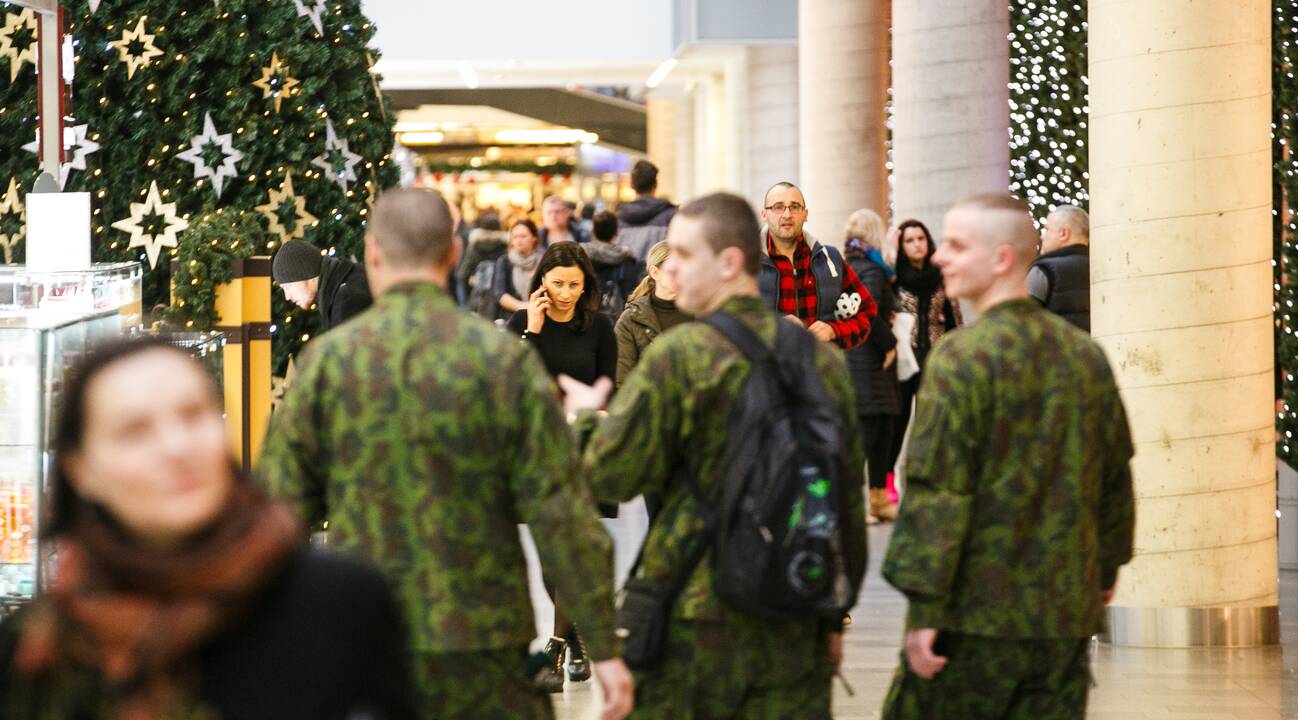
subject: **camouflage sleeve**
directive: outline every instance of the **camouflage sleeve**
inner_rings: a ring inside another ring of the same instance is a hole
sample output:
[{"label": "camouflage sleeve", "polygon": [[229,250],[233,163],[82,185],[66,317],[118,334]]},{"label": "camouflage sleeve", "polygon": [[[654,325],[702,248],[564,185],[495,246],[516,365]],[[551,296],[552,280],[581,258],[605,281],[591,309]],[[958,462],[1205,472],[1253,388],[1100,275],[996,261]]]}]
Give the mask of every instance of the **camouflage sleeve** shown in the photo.
[{"label": "camouflage sleeve", "polygon": [[662,493],[674,457],[672,439],[680,425],[681,406],[671,388],[679,384],[683,370],[673,370],[673,355],[680,351],[678,340],[681,336],[675,333],[648,346],[639,363],[629,375],[609,406],[608,413],[595,430],[586,449],[583,466],[596,497],[605,502],[626,502],[642,494]]},{"label": "camouflage sleeve", "polygon": [[835,356],[831,358],[832,363],[822,374],[831,397],[835,398],[843,421],[842,430],[845,447],[844,489],[846,493],[847,516],[842,519],[844,550],[849,578],[854,589],[861,589],[868,565],[868,542],[866,522],[866,502],[863,487],[863,472],[866,456],[856,408],[853,385],[841,352],[823,343],[820,347],[823,353]]},{"label": "camouflage sleeve", "polygon": [[302,355],[294,384],[286,393],[283,401],[272,417],[266,439],[254,470],[260,483],[271,495],[293,503],[312,530],[318,530],[328,517],[324,477],[316,471],[322,466],[319,458],[320,442],[318,431],[320,424],[316,411],[316,394],[325,391],[322,385],[324,370],[322,357],[317,348],[309,348]]},{"label": "camouflage sleeve", "polygon": [[614,570],[611,540],[599,521],[596,506],[586,483],[577,471],[575,443],[555,398],[552,383],[534,352],[519,352],[501,374],[509,396],[503,406],[518,409],[510,415],[516,429],[509,485],[519,520],[530,526],[544,572],[581,631],[593,659],[599,662],[621,654],[614,633],[613,576]]},{"label": "camouflage sleeve", "polygon": [[883,565],[884,578],[909,598],[908,628],[941,628],[944,609],[962,558],[964,544],[970,526],[973,501],[973,473],[977,466],[975,442],[978,417],[970,411],[969,384],[958,376],[958,362],[951,360],[950,344],[943,342],[932,352],[917,402],[907,463],[906,492]]},{"label": "camouflage sleeve", "polygon": [[1105,426],[1107,430],[1103,483],[1099,513],[1099,535],[1101,578],[1104,590],[1112,588],[1116,582],[1119,568],[1131,560],[1133,553],[1135,506],[1130,461],[1134,454],[1128,419],[1117,389],[1110,378]]}]

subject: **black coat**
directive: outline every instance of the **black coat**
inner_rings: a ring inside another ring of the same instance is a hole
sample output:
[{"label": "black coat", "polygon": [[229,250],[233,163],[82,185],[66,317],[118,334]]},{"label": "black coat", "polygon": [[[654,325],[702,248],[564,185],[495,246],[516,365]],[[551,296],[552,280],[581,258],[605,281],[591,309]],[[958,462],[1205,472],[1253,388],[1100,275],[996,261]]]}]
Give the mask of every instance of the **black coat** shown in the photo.
[{"label": "black coat", "polygon": [[[368,566],[316,550],[302,550],[272,582],[248,615],[200,649],[197,658],[199,692],[203,704],[212,707],[223,720],[327,720],[366,717],[376,720],[412,720],[419,717],[412,689],[404,623],[384,578]],[[0,717],[4,720],[38,720],[51,701],[36,693],[34,709],[16,699],[34,689],[29,680],[18,676],[12,666],[23,613],[0,625]],[[79,673],[89,682],[59,689],[60,708],[91,707],[104,698],[102,681]],[[89,712],[71,717],[99,720],[99,715]]]},{"label": "black coat", "polygon": [[891,328],[891,317],[895,309],[895,299],[892,285],[887,279],[883,268],[859,252],[849,250],[844,258],[878,305],[878,314],[865,343],[845,352],[855,391],[858,415],[896,415],[900,412],[896,361],[886,370],[882,368],[886,355],[896,347],[896,340]]},{"label": "black coat", "polygon": [[364,268],[354,262],[326,255],[322,260],[321,274],[317,294],[317,306],[321,315],[321,333],[325,332],[366,309],[373,303]]}]

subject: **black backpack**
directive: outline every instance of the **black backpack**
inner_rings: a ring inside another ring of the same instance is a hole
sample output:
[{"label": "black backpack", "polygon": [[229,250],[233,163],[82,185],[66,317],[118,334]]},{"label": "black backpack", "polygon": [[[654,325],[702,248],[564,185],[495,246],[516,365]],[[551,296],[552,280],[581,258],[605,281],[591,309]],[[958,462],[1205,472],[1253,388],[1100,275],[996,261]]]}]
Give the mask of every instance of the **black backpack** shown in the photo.
[{"label": "black backpack", "polygon": [[772,620],[795,620],[816,617],[837,619],[853,607],[857,590],[849,580],[843,546],[841,518],[849,511],[843,484],[860,478],[844,477],[845,451],[838,409],[829,394],[814,363],[818,341],[804,329],[780,318],[774,352],[765,346],[749,328],[731,314],[717,312],[702,320],[717,330],[747,357],[753,367],[733,410],[726,442],[725,475],[720,498],[703,498],[694,481],[690,483],[702,506],[718,508],[712,519],[714,587],[720,598],[737,611]]},{"label": "black backpack", "polygon": [[768,349],[754,333],[733,315],[718,312],[699,319],[721,333],[749,359],[752,367],[730,416],[724,462],[725,472],[719,497],[708,497],[687,473],[685,480],[700,507],[706,509],[706,529],[689,547],[680,566],[667,581],[637,575],[643,548],[619,597],[618,630],[625,643],[624,658],[633,670],[652,670],[661,660],[673,605],[708,550],[712,553],[714,590],[733,609],[768,620],[838,620],[855,605],[857,589],[848,576],[840,521],[849,510],[845,482],[859,481],[846,465],[839,413],[814,364],[818,341],[801,326],[780,318],[774,351]]}]

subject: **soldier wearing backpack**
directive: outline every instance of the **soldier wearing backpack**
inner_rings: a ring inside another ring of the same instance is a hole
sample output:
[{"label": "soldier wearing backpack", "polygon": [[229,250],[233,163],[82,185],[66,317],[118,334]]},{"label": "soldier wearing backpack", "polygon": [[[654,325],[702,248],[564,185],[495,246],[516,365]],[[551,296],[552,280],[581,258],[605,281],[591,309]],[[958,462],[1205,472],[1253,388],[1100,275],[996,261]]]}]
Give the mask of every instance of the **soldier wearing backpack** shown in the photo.
[{"label": "soldier wearing backpack", "polygon": [[[831,718],[831,682],[841,660],[843,631],[866,569],[865,507],[859,471],[864,462],[849,375],[841,353],[816,339],[799,324],[782,320],[757,292],[763,251],[752,207],[735,195],[713,194],[682,207],[667,235],[672,254],[664,269],[678,287],[677,305],[700,318],[670,331],[648,348],[601,421],[591,412],[582,412],[577,425],[595,425],[582,472],[600,500],[623,501],[641,494],[660,495],[663,502],[621,599],[618,624],[627,662],[638,673],[637,714],[639,718]],[[569,412],[600,408],[612,384],[592,388],[562,377]]]}]

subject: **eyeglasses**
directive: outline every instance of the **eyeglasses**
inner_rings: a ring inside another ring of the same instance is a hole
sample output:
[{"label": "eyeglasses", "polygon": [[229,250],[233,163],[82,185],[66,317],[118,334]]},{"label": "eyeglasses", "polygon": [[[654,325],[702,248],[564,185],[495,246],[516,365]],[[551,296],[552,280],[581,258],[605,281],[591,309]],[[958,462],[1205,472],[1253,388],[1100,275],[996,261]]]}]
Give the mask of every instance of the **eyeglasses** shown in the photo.
[{"label": "eyeglasses", "polygon": [[797,203],[787,204],[781,204],[783,203],[765,207],[765,209],[772,212],[777,215],[781,215],[788,211],[797,214],[805,210],[805,206]]}]

